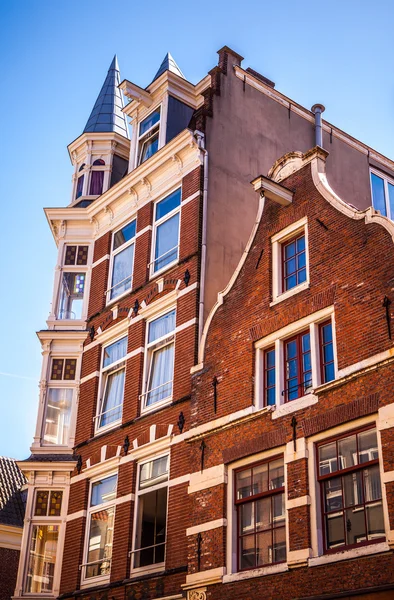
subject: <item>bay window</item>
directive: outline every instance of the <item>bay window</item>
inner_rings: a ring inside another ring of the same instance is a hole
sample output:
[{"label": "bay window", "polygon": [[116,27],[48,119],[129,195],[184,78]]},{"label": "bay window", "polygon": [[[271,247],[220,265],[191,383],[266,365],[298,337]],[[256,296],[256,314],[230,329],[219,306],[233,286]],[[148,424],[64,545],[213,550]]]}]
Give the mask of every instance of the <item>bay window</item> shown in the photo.
[{"label": "bay window", "polygon": [[151,276],[164,269],[178,260],[179,248],[180,211],[181,199],[181,190],[178,189],[155,205],[154,227],[153,240],[153,249],[154,253],[151,264]]},{"label": "bay window", "polygon": [[62,272],[59,296],[58,319],[69,319],[78,320],[82,318],[83,302],[85,285],[86,273],[66,272]]},{"label": "bay window", "polygon": [[83,579],[93,582],[97,579],[109,578],[111,566],[114,524],[115,508],[114,501],[116,497],[117,481],[117,475],[115,474],[91,482],[90,490],[88,516],[87,523],[87,534],[85,552],[86,560],[83,566]]},{"label": "bay window", "polygon": [[46,395],[46,401],[44,422],[43,441],[44,445],[62,445],[67,446],[69,442],[70,428],[70,422],[72,407],[73,389],[69,387],[48,387]]},{"label": "bay window", "polygon": [[147,323],[147,335],[145,355],[145,391],[142,395],[143,403],[143,408],[147,409],[156,404],[167,401],[172,397],[174,364],[175,336],[175,330],[176,312],[175,309]]},{"label": "bay window", "polygon": [[124,393],[125,371],[126,370],[125,359],[127,352],[127,336],[104,347],[102,353],[101,383],[100,388],[102,392],[101,400],[99,403],[99,410],[98,414],[95,418],[96,422],[96,430],[116,424],[121,421]]},{"label": "bay window", "polygon": [[136,230],[136,220],[133,221],[124,226],[113,234],[111,258],[110,268],[109,287],[107,291],[107,302],[119,297],[132,288],[132,279],[134,259],[135,240]]},{"label": "bay window", "polygon": [[136,522],[134,548],[132,552],[133,559],[132,568],[140,568],[164,564],[165,556],[168,484],[168,465],[169,459],[167,455],[139,465],[136,515],[135,524]]},{"label": "bay window", "polygon": [[139,124],[138,135],[138,153],[137,166],[143,163],[157,152],[159,148],[159,139],[160,121],[161,111],[160,106],[149,115]]},{"label": "bay window", "polygon": [[377,438],[376,428],[370,428],[318,443],[318,479],[320,486],[325,552],[332,552],[384,540],[385,536]]},{"label": "bay window", "polygon": [[274,458],[235,470],[235,507],[237,522],[237,550],[238,561],[237,570],[245,570],[282,562],[286,561],[285,495],[284,482],[284,463],[283,458]]}]

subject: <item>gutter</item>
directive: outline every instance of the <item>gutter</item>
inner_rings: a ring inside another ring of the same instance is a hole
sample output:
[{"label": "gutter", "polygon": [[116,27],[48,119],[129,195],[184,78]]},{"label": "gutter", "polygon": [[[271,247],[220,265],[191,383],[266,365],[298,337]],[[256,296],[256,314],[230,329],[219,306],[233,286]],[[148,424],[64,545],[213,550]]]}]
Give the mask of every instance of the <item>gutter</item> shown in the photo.
[{"label": "gutter", "polygon": [[206,260],[207,231],[207,206],[208,184],[208,152],[205,146],[205,135],[200,131],[196,130],[194,133],[198,147],[204,156],[203,163],[204,174],[203,191],[202,226],[201,258],[199,305],[198,330],[198,343],[200,347],[204,322],[204,306],[205,284]]}]

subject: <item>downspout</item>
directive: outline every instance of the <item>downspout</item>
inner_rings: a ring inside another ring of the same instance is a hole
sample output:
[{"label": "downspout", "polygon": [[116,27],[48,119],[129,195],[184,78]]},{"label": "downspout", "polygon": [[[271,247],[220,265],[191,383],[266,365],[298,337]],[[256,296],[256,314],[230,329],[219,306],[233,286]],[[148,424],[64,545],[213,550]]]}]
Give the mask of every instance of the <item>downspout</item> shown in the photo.
[{"label": "downspout", "polygon": [[311,110],[315,117],[315,145],[323,148],[323,133],[321,115],[325,110],[324,105],[320,104],[316,104],[312,106]]},{"label": "downspout", "polygon": [[205,136],[201,131],[195,130],[194,135],[197,141],[198,147],[204,156],[203,161],[204,178],[203,183],[203,195],[202,218],[202,229],[201,252],[200,280],[199,301],[198,332],[198,343],[200,346],[203,331],[204,309],[205,280],[206,262],[206,251],[207,229],[207,206],[208,184],[208,152],[205,147]]}]

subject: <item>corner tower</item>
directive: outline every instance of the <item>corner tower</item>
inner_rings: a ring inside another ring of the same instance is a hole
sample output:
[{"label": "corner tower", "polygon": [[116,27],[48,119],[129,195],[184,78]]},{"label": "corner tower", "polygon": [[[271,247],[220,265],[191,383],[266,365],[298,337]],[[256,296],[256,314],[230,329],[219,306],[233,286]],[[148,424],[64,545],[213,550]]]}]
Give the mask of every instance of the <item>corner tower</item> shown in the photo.
[{"label": "corner tower", "polygon": [[82,134],[68,146],[70,156],[74,169],[71,202],[72,206],[83,208],[90,205],[99,196],[105,192],[127,174],[130,145],[129,134],[125,116],[122,111],[124,104],[122,93],[118,87],[120,82],[120,74],[117,58],[115,54],[104,82]]}]

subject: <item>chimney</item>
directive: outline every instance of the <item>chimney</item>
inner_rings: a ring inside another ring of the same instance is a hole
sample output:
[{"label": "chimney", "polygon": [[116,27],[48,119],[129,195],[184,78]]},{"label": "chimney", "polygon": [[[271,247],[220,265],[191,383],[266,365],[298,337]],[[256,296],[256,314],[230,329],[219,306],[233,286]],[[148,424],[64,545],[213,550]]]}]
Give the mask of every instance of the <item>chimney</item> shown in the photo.
[{"label": "chimney", "polygon": [[325,110],[324,105],[320,104],[316,104],[312,106],[311,110],[315,117],[315,145],[323,148],[323,131],[322,126],[321,115]]}]

